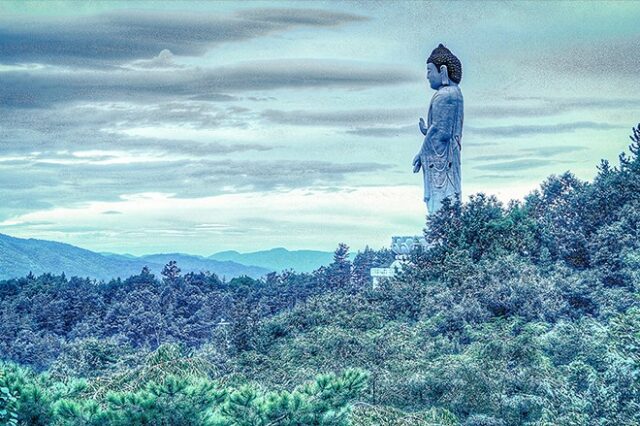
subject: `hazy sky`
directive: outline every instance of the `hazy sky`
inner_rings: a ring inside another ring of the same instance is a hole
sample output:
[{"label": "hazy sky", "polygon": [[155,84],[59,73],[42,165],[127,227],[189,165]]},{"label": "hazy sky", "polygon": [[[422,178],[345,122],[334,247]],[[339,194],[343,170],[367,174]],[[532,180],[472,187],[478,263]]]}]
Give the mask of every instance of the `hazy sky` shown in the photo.
[{"label": "hazy sky", "polygon": [[462,144],[462,196],[482,191],[506,200],[523,197],[549,175],[571,170],[581,179],[592,179],[601,157],[614,161],[629,143],[630,128],[640,121],[640,2],[374,2],[96,2],[13,2],[0,1],[0,234],[63,241],[94,250],[139,254],[178,251],[206,255],[225,249],[248,251],[277,247],[331,250],[341,241],[355,248],[387,246],[392,235],[417,235],[425,224],[421,174],[413,174],[411,162],[422,142],[417,123],[426,114],[432,93],[425,80],[425,59],[441,41],[462,60],[465,115]]}]

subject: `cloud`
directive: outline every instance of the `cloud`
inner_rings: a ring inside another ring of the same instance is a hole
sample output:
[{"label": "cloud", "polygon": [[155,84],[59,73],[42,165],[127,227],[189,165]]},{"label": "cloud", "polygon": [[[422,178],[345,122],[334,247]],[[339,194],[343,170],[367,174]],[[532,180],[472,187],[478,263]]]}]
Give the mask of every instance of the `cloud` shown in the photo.
[{"label": "cloud", "polygon": [[178,69],[186,67],[184,65],[180,65],[175,62],[173,53],[167,49],[163,49],[157,56],[149,60],[138,60],[133,62],[131,66],[138,68],[176,68]]},{"label": "cloud", "polygon": [[[470,163],[490,161],[490,163],[477,165],[473,166],[474,169],[498,172],[522,171],[542,167],[556,163],[556,161],[550,159],[550,157],[586,150],[586,147],[580,146],[567,145],[565,146],[556,146],[525,148],[521,149],[516,153],[502,154],[503,153],[482,155],[469,158],[465,160]],[[473,177],[479,179],[498,179],[523,178],[517,175],[498,173],[488,173]]]},{"label": "cloud", "polygon": [[224,16],[205,13],[177,13],[128,10],[70,19],[11,20],[0,25],[0,63],[9,64],[31,63],[75,65],[85,67],[110,66],[140,59],[153,58],[165,49],[181,56],[199,56],[217,44],[251,39],[289,30],[298,27],[329,27],[367,19],[359,15],[312,9],[257,9]]},{"label": "cloud", "polygon": [[310,110],[292,110],[288,111],[268,109],[262,113],[262,118],[274,123],[281,124],[301,126],[328,126],[333,127],[354,126],[358,126],[383,123],[386,124],[393,124],[411,119],[415,121],[416,114],[416,110],[412,109],[384,108],[379,109],[365,109],[343,110],[324,111]]},{"label": "cloud", "polygon": [[419,130],[417,125],[410,125],[408,126],[380,127],[370,127],[358,128],[345,131],[345,133],[352,135],[364,137],[393,137],[412,133],[419,134]]},{"label": "cloud", "polygon": [[29,160],[3,166],[0,175],[4,187],[0,188],[0,197],[3,201],[0,217],[5,217],[40,206],[68,206],[91,201],[105,201],[118,199],[123,192],[138,193],[153,193],[159,190],[181,197],[197,197],[236,192],[281,190],[295,188],[338,185],[344,182],[349,175],[377,173],[390,169],[390,165],[370,162],[342,163],[323,161],[262,161],[251,159],[241,161],[233,160],[179,159],[165,158],[125,163],[98,164],[90,162],[82,162],[71,165],[58,162],[36,162]]},{"label": "cloud", "polygon": [[468,161],[494,161],[501,160],[520,159],[524,157],[537,156],[546,158],[564,154],[587,150],[587,147],[574,145],[563,145],[561,146],[552,146],[542,147],[522,148],[516,153],[512,153],[506,154],[504,153],[481,155],[469,158]]},{"label": "cloud", "polygon": [[[269,109],[262,112],[261,118],[271,123],[296,126],[313,127],[324,127],[347,128],[343,132],[349,135],[380,138],[385,137],[392,137],[412,133],[419,134],[416,118],[419,114],[420,108],[411,109],[407,108],[385,108],[381,109],[361,109],[328,111],[306,110],[292,110],[288,111]],[[405,124],[415,120],[415,124]]]},{"label": "cloud", "polygon": [[160,104],[152,104],[140,107],[126,103],[111,103],[60,107],[53,110],[42,109],[6,110],[0,117],[0,139],[6,143],[0,144],[0,160],[6,161],[14,157],[27,156],[32,160],[60,157],[55,153],[62,152],[62,158],[69,157],[69,152],[82,151],[125,151],[133,155],[146,155],[155,156],[168,155],[209,157],[248,151],[267,151],[276,148],[275,144],[266,145],[257,143],[233,142],[222,140],[176,140],[166,137],[133,137],[123,133],[132,126],[149,127],[173,126],[191,129],[203,129],[242,128],[253,116],[251,111],[194,102],[172,102]]},{"label": "cloud", "polygon": [[493,180],[497,179],[500,180],[511,180],[520,179],[523,177],[521,176],[510,174],[482,174],[484,175],[479,175],[474,177],[474,179]]},{"label": "cloud", "polygon": [[[556,79],[558,74],[565,74],[574,78],[585,77],[603,77],[609,75],[618,77],[622,76],[636,78],[638,70],[638,46],[640,46],[640,35],[635,31],[632,35],[625,37],[610,37],[597,40],[576,38],[572,43],[563,47],[556,46],[552,49],[546,49],[543,54],[525,58],[521,61],[523,66],[534,66],[538,69],[553,74]],[[539,64],[549,65],[541,68]]]},{"label": "cloud", "polygon": [[598,130],[607,130],[620,128],[620,126],[607,123],[600,123],[588,121],[582,121],[578,122],[565,123],[545,125],[518,125],[490,127],[467,127],[464,129],[476,135],[480,135],[496,137],[515,137],[531,135],[548,134],[555,134],[573,132],[577,130],[587,129]]},{"label": "cloud", "polygon": [[348,61],[316,60],[307,59],[303,60],[290,59],[286,60],[270,60],[242,63],[231,66],[204,69],[196,68],[184,69],[179,72],[172,70],[103,70],[77,71],[41,70],[32,72],[10,71],[2,73],[3,83],[0,87],[0,106],[19,108],[47,107],[59,103],[78,101],[90,101],[94,102],[114,100],[140,103],[145,102],[181,98],[216,96],[230,92],[264,91],[278,89],[324,88],[361,89],[407,83],[415,80],[415,75],[395,67]]},{"label": "cloud", "polygon": [[474,166],[473,168],[477,170],[494,171],[492,172],[503,171],[522,171],[546,166],[556,163],[552,160],[544,159],[520,159],[518,160],[499,162],[492,163]]},{"label": "cloud", "polygon": [[602,110],[621,109],[625,110],[637,108],[640,108],[640,99],[634,98],[572,98],[531,96],[527,97],[517,96],[507,96],[501,105],[477,105],[473,104],[466,107],[465,114],[471,117],[486,118],[529,117],[539,117],[554,116],[575,111],[588,110]]},{"label": "cloud", "polygon": [[473,157],[464,160],[471,161],[490,161],[505,160],[517,158],[520,156],[517,154],[488,154],[484,155],[481,155]]},{"label": "cloud", "polygon": [[541,147],[525,148],[520,150],[520,151],[534,155],[538,156],[547,157],[555,156],[557,155],[587,150],[588,148],[584,146],[570,145],[565,145],[563,146],[555,146]]},{"label": "cloud", "polygon": [[334,12],[318,9],[269,8],[264,8],[260,9],[251,9],[238,12],[237,15],[256,21],[263,21],[294,26],[295,25],[326,27],[337,26],[349,22],[368,21],[370,18],[363,16],[345,13]]},{"label": "cloud", "polygon": [[226,94],[214,93],[209,94],[189,96],[189,100],[199,101],[216,102],[227,102],[236,101],[240,99],[238,97]]},{"label": "cloud", "polygon": [[278,99],[272,96],[260,97],[254,96],[250,96],[245,99],[256,102],[261,102],[274,101]]},{"label": "cloud", "polygon": [[334,87],[351,89],[395,85],[416,81],[416,74],[395,66],[354,61],[345,61],[310,59],[288,59],[286,60],[269,60],[249,62],[232,66],[221,67],[207,71],[205,75],[209,85],[229,90],[245,91],[250,90],[267,90],[285,88],[295,88]]}]

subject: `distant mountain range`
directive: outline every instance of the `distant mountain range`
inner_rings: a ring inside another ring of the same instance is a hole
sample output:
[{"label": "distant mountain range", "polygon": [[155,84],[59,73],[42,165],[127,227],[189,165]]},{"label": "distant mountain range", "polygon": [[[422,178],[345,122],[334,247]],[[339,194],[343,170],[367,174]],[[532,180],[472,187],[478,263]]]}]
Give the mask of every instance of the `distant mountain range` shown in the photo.
[{"label": "distant mountain range", "polygon": [[125,278],[139,273],[145,265],[158,276],[165,264],[174,259],[183,273],[194,271],[208,271],[229,279],[233,277],[244,275],[257,278],[270,272],[292,269],[298,272],[310,272],[333,261],[333,253],[309,250],[290,251],[283,248],[275,248],[270,250],[247,253],[240,253],[236,251],[222,251],[207,257],[178,253],[154,254],[137,257],[130,254],[98,253],[71,245],[53,241],[16,238],[0,233],[0,279],[25,276],[30,272],[36,275],[49,272],[56,274],[64,273],[69,277],[73,276],[88,277],[105,280],[118,277]]},{"label": "distant mountain range", "polygon": [[139,273],[145,265],[155,274],[159,275],[165,264],[174,259],[183,272],[196,271],[209,271],[227,279],[238,276],[245,275],[257,278],[271,271],[261,267],[241,264],[231,261],[220,261],[203,257],[180,254],[159,254],[140,257],[125,255],[98,253],[67,244],[44,240],[15,238],[0,233],[0,279],[26,276],[30,271],[37,275],[48,272],[59,274],[63,272],[69,277],[73,276],[88,277],[105,280],[117,277],[125,278]]},{"label": "distant mountain range", "polygon": [[245,253],[240,253],[236,251],[227,251],[219,252],[208,257],[210,259],[221,261],[232,261],[244,264],[254,265],[276,271],[281,271],[287,269],[292,269],[298,272],[310,272],[317,269],[321,266],[330,264],[333,260],[333,253],[320,251],[308,250],[302,250],[290,251],[284,248],[275,248],[270,250]]}]

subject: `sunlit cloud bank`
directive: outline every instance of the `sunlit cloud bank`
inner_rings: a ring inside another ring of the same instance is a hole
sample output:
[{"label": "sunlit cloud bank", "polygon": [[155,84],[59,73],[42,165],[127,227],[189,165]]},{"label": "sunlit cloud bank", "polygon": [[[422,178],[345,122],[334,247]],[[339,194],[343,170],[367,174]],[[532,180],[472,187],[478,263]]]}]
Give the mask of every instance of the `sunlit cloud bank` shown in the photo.
[{"label": "sunlit cloud bank", "polygon": [[[56,208],[28,213],[0,222],[0,229],[16,236],[29,237],[34,229],[43,238],[62,240],[98,251],[129,252],[137,254],[178,250],[190,253],[206,255],[217,251],[231,249],[247,251],[282,246],[294,249],[309,248],[309,235],[313,235],[317,247],[334,247],[340,242],[346,242],[356,249],[387,246],[390,236],[386,230],[394,230],[396,234],[414,235],[422,230],[426,213],[424,205],[420,200],[422,190],[416,186],[298,189],[288,191],[252,192],[197,198],[176,198],[175,194],[159,193],[146,193],[121,195],[119,201],[93,202],[73,208]],[[532,188],[520,185],[507,185],[494,195],[505,202]]]}]

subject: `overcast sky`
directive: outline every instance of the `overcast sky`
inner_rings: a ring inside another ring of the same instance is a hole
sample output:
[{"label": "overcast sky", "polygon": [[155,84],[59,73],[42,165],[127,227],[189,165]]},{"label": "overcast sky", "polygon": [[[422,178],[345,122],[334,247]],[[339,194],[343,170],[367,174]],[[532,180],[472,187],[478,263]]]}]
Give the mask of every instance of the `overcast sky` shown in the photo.
[{"label": "overcast sky", "polygon": [[222,250],[251,251],[277,247],[331,250],[344,241],[354,249],[387,246],[392,235],[419,235],[425,220],[421,175],[412,173],[411,163],[422,142],[417,123],[426,114],[432,93],[425,80],[425,60],[438,43],[443,43],[462,60],[465,115],[462,144],[462,197],[478,192],[494,193],[501,199],[522,198],[548,176],[570,170],[582,179],[591,180],[601,157],[614,162],[628,144],[631,127],[640,122],[640,2],[376,2],[100,2],[14,2],[0,1],[0,234],[61,241],[98,251],[140,254],[177,251],[206,255]]}]

